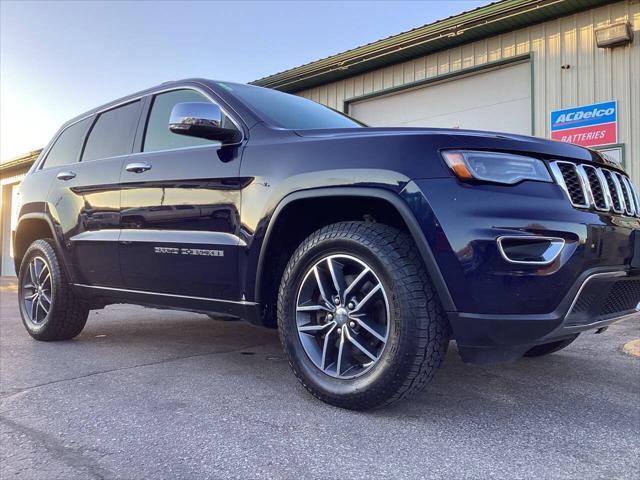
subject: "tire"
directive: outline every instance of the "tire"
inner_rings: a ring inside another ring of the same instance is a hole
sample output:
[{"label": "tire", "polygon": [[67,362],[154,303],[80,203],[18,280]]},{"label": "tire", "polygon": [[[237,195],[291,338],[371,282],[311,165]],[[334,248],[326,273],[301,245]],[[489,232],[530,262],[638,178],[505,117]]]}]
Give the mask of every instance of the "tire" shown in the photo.
[{"label": "tire", "polygon": [[528,350],[524,355],[526,357],[538,357],[548,355],[556,352],[561,350],[565,348],[572,343],[577,339],[579,335],[578,334],[566,339],[548,343],[535,346]]},{"label": "tire", "polygon": [[[32,243],[25,254],[21,264],[18,278],[19,284],[19,306],[23,324],[28,332],[34,339],[42,341],[51,341],[72,339],[80,333],[86,324],[89,311],[87,304],[79,299],[72,290],[51,239],[42,239]],[[34,276],[40,284],[40,289],[33,283]],[[34,300],[29,301],[28,296]]]},{"label": "tire", "polygon": [[[411,237],[393,227],[367,222],[345,222],[326,226],[306,238],[290,258],[282,277],[278,298],[278,323],[281,340],[293,372],[307,390],[324,402],[347,409],[364,410],[389,405],[422,389],[433,376],[446,355],[449,337],[448,322],[421,257]],[[340,306],[331,305],[332,313],[313,303],[323,304],[317,277],[326,292],[341,290]],[[355,278],[361,278],[348,294],[343,295]],[[338,363],[341,341],[343,345],[342,362]],[[362,346],[367,348],[357,348],[354,339]],[[366,330],[362,323],[369,324]]]}]

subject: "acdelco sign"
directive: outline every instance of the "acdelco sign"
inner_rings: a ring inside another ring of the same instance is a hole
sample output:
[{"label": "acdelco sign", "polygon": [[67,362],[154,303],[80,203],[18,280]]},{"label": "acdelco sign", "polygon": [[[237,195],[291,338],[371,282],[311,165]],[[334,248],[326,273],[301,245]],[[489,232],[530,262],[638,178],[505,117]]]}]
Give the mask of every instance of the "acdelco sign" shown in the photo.
[{"label": "acdelco sign", "polygon": [[617,143],[617,104],[615,100],[601,103],[554,111],[551,112],[551,138],[557,140],[585,146],[593,146]]}]

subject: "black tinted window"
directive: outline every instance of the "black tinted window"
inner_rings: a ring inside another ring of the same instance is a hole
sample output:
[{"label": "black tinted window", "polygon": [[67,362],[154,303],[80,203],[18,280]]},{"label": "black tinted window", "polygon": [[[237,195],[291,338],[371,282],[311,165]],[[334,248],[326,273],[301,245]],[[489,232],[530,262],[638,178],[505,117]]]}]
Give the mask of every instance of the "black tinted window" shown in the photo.
[{"label": "black tinted window", "polygon": [[85,161],[116,156],[130,153],[136,129],[139,119],[140,101],[136,101],[100,114],[90,133],[82,158]]},{"label": "black tinted window", "polygon": [[218,83],[221,87],[233,93],[250,108],[264,118],[268,123],[281,128],[301,130],[308,129],[339,128],[355,128],[364,126],[363,124],[343,114],[310,100],[294,95],[286,94],[275,90],[240,84],[224,83]]},{"label": "black tinted window", "polygon": [[48,153],[44,164],[44,168],[55,167],[76,162],[83,142],[84,136],[91,122],[92,118],[90,117],[70,126],[61,133]]},{"label": "black tinted window", "polygon": [[[210,140],[176,134],[169,130],[169,125],[170,115],[173,108],[177,103],[198,102],[204,102],[211,103],[208,98],[194,90],[184,89],[158,94],[154,98],[146,129],[143,151],[156,151],[219,143],[220,142]],[[227,128],[235,128],[232,122],[223,115],[223,125]]]}]

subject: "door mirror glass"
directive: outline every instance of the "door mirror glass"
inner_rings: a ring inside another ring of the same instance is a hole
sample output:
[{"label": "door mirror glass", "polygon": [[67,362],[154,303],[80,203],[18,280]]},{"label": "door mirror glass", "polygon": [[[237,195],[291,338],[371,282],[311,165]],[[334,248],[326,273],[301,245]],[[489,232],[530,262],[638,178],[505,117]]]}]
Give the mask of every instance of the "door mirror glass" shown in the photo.
[{"label": "door mirror glass", "polygon": [[219,106],[212,103],[200,102],[189,102],[185,103],[177,103],[173,108],[170,115],[169,128],[171,132],[182,135],[220,141],[223,144],[230,144],[239,142],[241,138],[240,132],[236,129],[227,128],[223,127],[223,114]]}]

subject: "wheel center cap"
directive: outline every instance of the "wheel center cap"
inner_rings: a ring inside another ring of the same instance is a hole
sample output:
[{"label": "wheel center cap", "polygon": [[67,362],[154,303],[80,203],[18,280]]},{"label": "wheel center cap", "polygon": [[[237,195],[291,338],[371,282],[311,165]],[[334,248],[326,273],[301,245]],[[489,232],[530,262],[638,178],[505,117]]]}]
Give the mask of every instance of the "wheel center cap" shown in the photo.
[{"label": "wheel center cap", "polygon": [[344,307],[340,307],[336,309],[335,317],[337,322],[339,326],[341,326],[347,323],[349,314],[348,313],[347,309],[344,308]]}]

